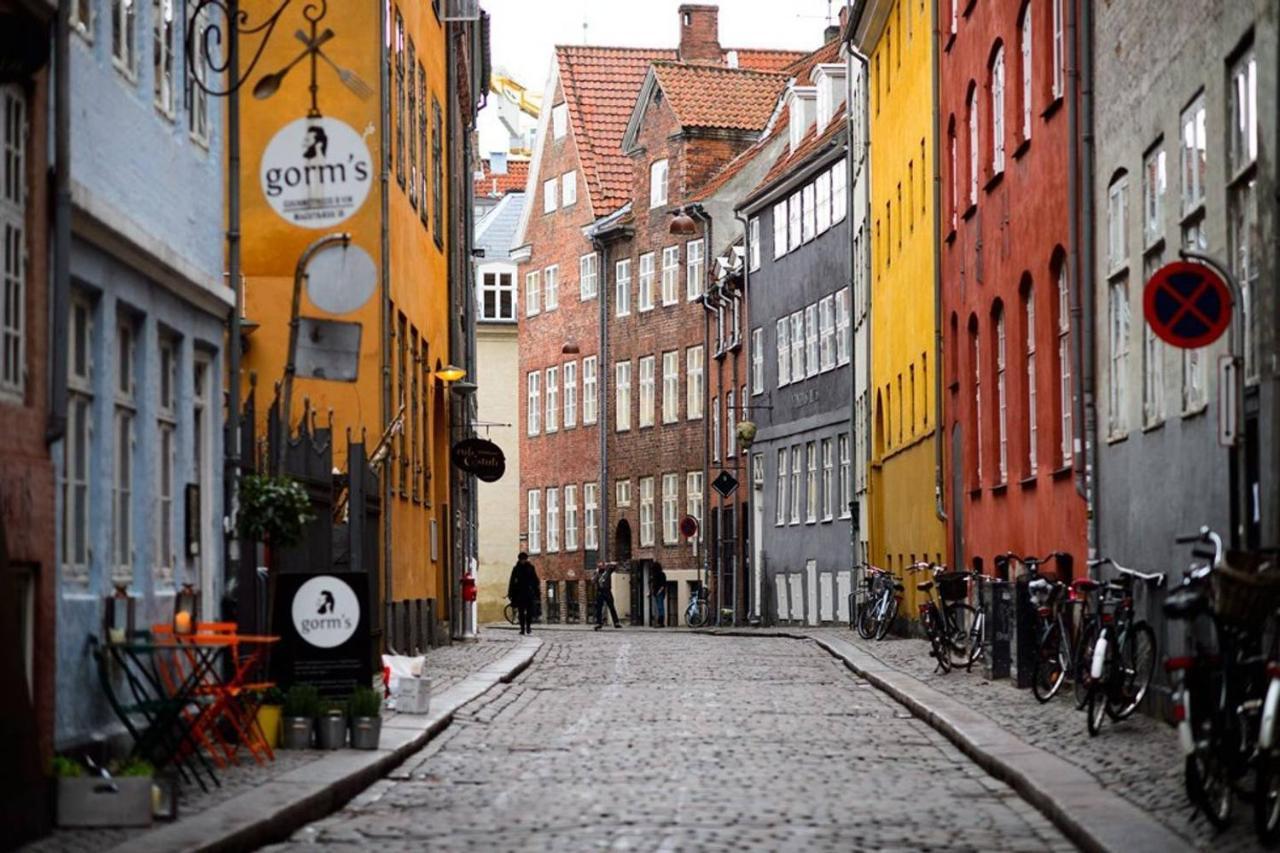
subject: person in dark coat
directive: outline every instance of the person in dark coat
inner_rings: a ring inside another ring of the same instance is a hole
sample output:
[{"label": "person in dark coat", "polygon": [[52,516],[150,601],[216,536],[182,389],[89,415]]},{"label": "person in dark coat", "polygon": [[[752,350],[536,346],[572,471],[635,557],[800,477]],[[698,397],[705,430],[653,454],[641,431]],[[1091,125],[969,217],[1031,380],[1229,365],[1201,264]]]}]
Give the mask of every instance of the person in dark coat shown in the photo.
[{"label": "person in dark coat", "polygon": [[508,590],[508,598],[517,609],[519,614],[520,634],[531,633],[533,615],[537,604],[540,592],[540,582],[535,567],[528,559],[527,553],[521,551],[511,573]]},{"label": "person in dark coat", "polygon": [[614,564],[601,564],[597,569],[595,577],[596,589],[596,623],[595,630],[602,630],[603,624],[604,608],[607,606],[615,628],[622,628],[616,609],[611,587],[613,573],[615,568]]},{"label": "person in dark coat", "polygon": [[667,577],[660,563],[655,562],[651,565],[649,583],[653,609],[651,619],[653,624],[660,627],[665,625],[665,604]]}]

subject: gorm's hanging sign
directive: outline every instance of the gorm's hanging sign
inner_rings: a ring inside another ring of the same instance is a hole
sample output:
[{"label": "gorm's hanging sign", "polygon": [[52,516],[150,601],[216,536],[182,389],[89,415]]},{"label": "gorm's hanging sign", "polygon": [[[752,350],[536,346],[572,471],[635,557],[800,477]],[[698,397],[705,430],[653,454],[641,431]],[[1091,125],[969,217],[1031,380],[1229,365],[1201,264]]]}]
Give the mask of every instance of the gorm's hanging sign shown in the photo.
[{"label": "gorm's hanging sign", "polygon": [[454,466],[465,472],[473,474],[479,479],[485,482],[495,482],[501,478],[505,472],[505,457],[501,449],[491,441],[477,438],[470,438],[458,442],[453,446],[451,455]]},{"label": "gorm's hanging sign", "polygon": [[349,125],[337,119],[317,116],[295,120],[276,133],[267,146],[262,157],[260,175],[263,193],[274,211],[293,225],[316,229],[332,227],[346,220],[359,210],[368,196],[373,177],[372,158],[363,138]]}]

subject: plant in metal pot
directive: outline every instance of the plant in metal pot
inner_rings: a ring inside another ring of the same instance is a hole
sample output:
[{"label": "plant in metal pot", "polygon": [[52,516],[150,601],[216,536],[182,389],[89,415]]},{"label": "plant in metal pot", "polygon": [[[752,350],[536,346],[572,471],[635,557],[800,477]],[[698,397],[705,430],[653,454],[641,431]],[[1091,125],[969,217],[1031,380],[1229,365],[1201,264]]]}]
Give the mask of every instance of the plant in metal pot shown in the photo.
[{"label": "plant in metal pot", "polygon": [[282,711],[282,747],[289,749],[305,749],[310,746],[312,733],[320,705],[320,693],[313,685],[292,685],[284,696],[284,703]]},{"label": "plant in metal pot", "polygon": [[323,750],[334,750],[342,748],[345,744],[347,731],[347,720],[345,703],[331,701],[323,704],[316,723],[317,737],[317,747]]},{"label": "plant in metal pot", "polygon": [[359,687],[353,693],[349,702],[351,730],[351,748],[372,750],[378,747],[380,736],[382,697],[377,691],[367,687]]}]

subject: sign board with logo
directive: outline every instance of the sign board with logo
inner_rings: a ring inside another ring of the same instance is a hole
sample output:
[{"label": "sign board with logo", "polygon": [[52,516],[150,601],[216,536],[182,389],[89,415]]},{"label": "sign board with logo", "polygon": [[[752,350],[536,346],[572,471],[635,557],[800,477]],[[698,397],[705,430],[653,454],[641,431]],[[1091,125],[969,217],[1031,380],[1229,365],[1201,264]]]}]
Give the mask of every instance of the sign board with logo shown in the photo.
[{"label": "sign board with logo", "polygon": [[479,479],[485,482],[495,482],[501,478],[505,472],[505,457],[501,449],[491,441],[477,438],[463,439],[453,445],[451,455],[453,464],[462,471],[473,474]]},{"label": "sign board with logo", "polygon": [[265,147],[260,166],[260,179],[263,192],[269,205],[290,224],[313,229],[329,228],[345,221],[359,210],[368,196],[374,177],[373,161],[363,137],[351,126],[333,117],[299,118],[280,129]]},{"label": "sign board with logo", "polygon": [[372,653],[369,617],[369,576],[364,573],[338,573],[322,574],[280,573],[276,579],[273,631],[282,638],[273,652],[272,667],[277,680],[284,688],[294,684],[312,684],[327,696],[348,696],[356,686],[369,686],[372,682]]}]

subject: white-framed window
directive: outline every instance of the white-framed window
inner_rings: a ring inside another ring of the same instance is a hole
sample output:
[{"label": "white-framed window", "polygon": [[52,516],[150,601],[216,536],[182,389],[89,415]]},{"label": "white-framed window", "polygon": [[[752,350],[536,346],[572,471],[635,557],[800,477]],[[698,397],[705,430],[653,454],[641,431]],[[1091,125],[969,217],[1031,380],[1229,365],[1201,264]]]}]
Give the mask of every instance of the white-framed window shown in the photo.
[{"label": "white-framed window", "polygon": [[1257,193],[1258,113],[1257,70],[1255,49],[1251,44],[1231,65],[1229,73],[1228,114],[1228,232],[1232,270],[1239,285],[1243,324],[1244,374],[1246,384],[1258,383],[1260,377],[1262,324],[1259,291],[1262,250]]},{"label": "white-framed window", "polygon": [[974,400],[974,419],[975,425],[974,434],[975,448],[974,469],[976,477],[976,485],[981,486],[983,479],[983,437],[981,361],[980,337],[975,331],[972,335],[972,357]]},{"label": "white-framed window", "polygon": [[583,390],[582,413],[582,421],[584,425],[596,424],[597,420],[598,398],[597,363],[597,356],[583,357],[582,366],[582,382]]},{"label": "white-framed window", "polygon": [[552,366],[545,369],[545,396],[546,400],[544,426],[544,432],[549,433],[557,431],[559,415],[559,366]]},{"label": "white-framed window", "polygon": [[1021,83],[1021,135],[1023,140],[1030,140],[1032,132],[1033,77],[1033,31],[1031,2],[1028,0],[1023,9],[1019,22],[1020,73]]},{"label": "white-framed window", "polygon": [[719,354],[724,352],[726,343],[725,332],[725,313],[724,306],[722,301],[718,301],[715,307],[716,345],[715,352]]},{"label": "white-framed window", "polygon": [[550,311],[558,308],[558,265],[551,265],[543,270],[543,291],[544,295],[543,304],[545,311]]},{"label": "white-framed window", "polygon": [[175,21],[174,0],[152,0],[153,40],[153,62],[154,70],[153,91],[155,104],[165,116],[172,118],[174,114],[174,57]]},{"label": "white-framed window", "polygon": [[721,421],[719,403],[719,396],[713,396],[710,400],[712,424],[711,422],[712,461],[716,463],[720,462],[721,456]]},{"label": "white-framed window", "polygon": [[567,429],[577,426],[577,377],[578,365],[576,361],[568,361],[562,367],[564,403],[563,412],[563,427]]},{"label": "white-framed window", "polygon": [[[953,115],[949,120],[947,136],[949,191],[948,199],[949,203],[948,232],[954,232],[958,226],[959,204],[958,142],[956,133],[955,118]],[[858,306],[861,306],[861,298],[859,298]]]},{"label": "white-framed window", "polygon": [[737,408],[735,391],[729,390],[725,394],[726,427],[725,440],[726,456],[731,458],[736,456],[736,436]]},{"label": "white-framed window", "polygon": [[821,459],[822,471],[821,494],[822,510],[821,517],[823,521],[831,521],[834,517],[835,495],[834,488],[835,467],[832,438],[822,438],[821,443]]},{"label": "white-framed window", "polygon": [[137,51],[136,42],[137,20],[136,0],[110,0],[111,9],[112,57],[116,67],[131,78],[136,75],[137,65]]},{"label": "white-framed window", "polygon": [[976,85],[972,85],[969,93],[967,118],[969,147],[968,155],[969,167],[969,196],[968,201],[970,206],[976,205],[978,198],[979,176],[979,116],[978,93]]},{"label": "white-framed window", "polygon": [[834,368],[836,363],[836,351],[835,294],[824,297],[818,304],[819,312],[819,365],[821,370],[825,372]]},{"label": "white-framed window", "polygon": [[654,306],[655,253],[651,252],[640,255],[639,262],[638,302],[638,310],[642,312],[653,310]]},{"label": "white-framed window", "polygon": [[546,551],[550,553],[558,552],[560,548],[560,538],[561,524],[559,498],[559,488],[549,486],[546,490]]},{"label": "white-framed window", "polygon": [[577,551],[579,544],[579,520],[577,496],[577,485],[570,484],[563,487],[564,495],[564,551]]},{"label": "white-framed window", "polygon": [[133,577],[133,493],[136,441],[137,403],[136,399],[137,343],[133,320],[121,317],[117,325],[115,370],[114,445],[112,496],[112,544],[111,577],[113,583],[131,584]]},{"label": "white-framed window", "polygon": [[816,190],[815,185],[811,183],[804,186],[801,191],[802,213],[802,241],[807,242],[816,237],[816,202],[815,198]]},{"label": "white-framed window", "polygon": [[541,552],[541,491],[536,489],[530,489],[527,494],[527,520],[526,525],[527,543],[526,548],[529,553],[534,554]]},{"label": "white-framed window", "polygon": [[1257,67],[1255,50],[1251,44],[1240,56],[1233,61],[1229,73],[1229,94],[1228,151],[1229,177],[1235,179],[1256,162],[1258,150],[1258,102]]},{"label": "white-framed window", "polygon": [[70,4],[69,20],[72,28],[87,40],[91,42],[93,38],[94,8],[94,0],[73,0]]},{"label": "white-framed window", "polygon": [[666,205],[668,201],[668,159],[661,159],[652,162],[650,166],[650,208],[658,208]]},{"label": "white-framed window", "polygon": [[760,235],[760,229],[759,216],[750,218],[748,231],[749,253],[750,258],[749,263],[749,267],[751,271],[755,271],[759,269],[761,264]]},{"label": "white-framed window", "polygon": [[1112,274],[1124,269],[1128,260],[1127,223],[1127,174],[1123,173],[1114,178],[1108,189],[1107,221],[1108,225],[1108,273]]},{"label": "white-framed window", "polygon": [[679,246],[669,246],[662,249],[662,271],[661,290],[662,302],[664,306],[675,304],[678,300]]},{"label": "white-framed window", "polygon": [[845,219],[847,212],[847,164],[845,160],[841,159],[834,164],[830,172],[831,188],[831,207],[832,211],[831,220],[833,225],[837,224]]},{"label": "white-framed window", "polygon": [[701,419],[703,415],[704,375],[704,348],[700,345],[686,349],[686,373],[687,379],[686,392],[686,419],[691,420]]},{"label": "white-framed window", "polygon": [[1003,45],[997,49],[992,61],[990,70],[991,78],[992,174],[998,174],[1004,172],[1005,160],[1005,69]]},{"label": "white-framed window", "polygon": [[[699,471],[686,473],[686,513],[701,522],[703,511],[703,474]],[[699,535],[695,534],[689,541],[696,552]]]},{"label": "white-framed window", "polygon": [[774,205],[772,215],[774,252],[772,256],[775,260],[785,255],[788,250],[788,203],[784,200]]},{"label": "white-framed window", "polygon": [[663,352],[662,361],[663,380],[662,391],[662,423],[673,423],[677,421],[679,416],[679,354],[677,350]]},{"label": "white-framed window", "polygon": [[692,301],[701,297],[705,291],[706,267],[704,253],[704,243],[702,239],[687,241],[686,246],[686,280],[687,300]]},{"label": "white-framed window", "polygon": [[630,508],[632,501],[632,495],[631,480],[629,479],[620,479],[615,482],[615,502],[618,508]]},{"label": "white-framed window", "polygon": [[848,519],[851,515],[851,507],[853,491],[852,465],[849,436],[846,432],[837,436],[837,446],[839,458],[839,517]]},{"label": "white-framed window", "polygon": [[802,221],[803,215],[802,209],[803,205],[802,192],[796,192],[789,197],[788,202],[788,250],[793,251],[799,248],[803,241]]},{"label": "white-framed window", "polygon": [[665,473],[662,477],[662,535],[663,543],[669,545],[678,544],[679,475],[675,473]]},{"label": "white-framed window", "polygon": [[796,445],[791,448],[791,468],[790,501],[791,505],[790,524],[797,525],[802,522],[803,469],[802,446]]},{"label": "white-framed window", "polygon": [[1207,149],[1205,97],[1202,90],[1181,114],[1180,172],[1181,176],[1181,212],[1185,217],[1204,204],[1207,169]]},{"label": "white-framed window", "polygon": [[619,432],[631,430],[631,361],[615,362],[615,429]]},{"label": "white-framed window", "polygon": [[791,382],[802,381],[806,377],[805,360],[805,323],[804,310],[790,314],[791,374]]},{"label": "white-framed window", "polygon": [[652,547],[655,542],[655,480],[653,476],[639,478],[639,518],[640,522],[639,541],[640,547]]},{"label": "white-framed window", "polygon": [[805,359],[806,365],[805,376],[816,376],[819,372],[819,337],[818,304],[807,305],[804,312],[805,332]]},{"label": "white-framed window", "polygon": [[1111,371],[1109,386],[1108,429],[1110,437],[1120,437],[1128,432],[1127,410],[1131,321],[1127,278],[1122,277],[1109,285],[1110,367]]},{"label": "white-framed window", "polygon": [[615,265],[615,315],[619,317],[631,315],[631,287],[632,283],[630,258],[617,261]]},{"label": "white-framed window", "polygon": [[[209,139],[209,94],[200,86],[201,82],[207,85],[208,73],[208,65],[205,61],[196,60],[184,75],[189,135],[200,145],[207,146]],[[185,7],[189,25],[192,33],[192,44],[205,45],[205,35],[209,27],[209,14],[208,7],[199,8],[197,4],[187,3]],[[88,5],[91,0],[77,0],[76,5]],[[211,44],[209,49],[217,56]]]},{"label": "white-framed window", "polygon": [[851,346],[850,287],[844,287],[835,294],[835,331],[836,361],[838,365],[845,365],[851,362]]},{"label": "white-framed window", "polygon": [[583,544],[584,550],[591,551],[598,550],[599,533],[598,529],[599,519],[599,487],[596,482],[583,483],[584,513]]},{"label": "white-framed window", "polygon": [[552,122],[553,138],[558,140],[564,137],[567,132],[567,102],[562,101],[552,107]]},{"label": "white-framed window", "polygon": [[1026,366],[1027,400],[1026,416],[1027,434],[1027,474],[1034,477],[1038,468],[1038,424],[1037,401],[1037,375],[1036,371],[1037,355],[1035,317],[1034,290],[1029,286],[1024,296],[1024,361]]},{"label": "white-framed window", "polygon": [[87,298],[77,292],[72,292],[68,336],[68,419],[63,446],[63,461],[61,482],[63,511],[61,531],[63,572],[68,580],[87,583],[92,552],[92,546],[89,533],[91,506],[91,471],[93,423],[93,309]]},{"label": "white-framed window", "polygon": [[554,177],[543,181],[543,209],[544,213],[554,212],[557,208],[557,199],[558,179]]},{"label": "white-framed window", "polygon": [[561,177],[561,207],[568,207],[573,206],[576,202],[576,171],[565,172]]},{"label": "white-framed window", "polygon": [[158,483],[157,488],[156,551],[154,558],[158,579],[163,583],[171,583],[177,559],[175,510],[177,450],[178,415],[179,409],[177,395],[179,352],[176,339],[162,335],[159,344],[159,392],[157,425],[159,440],[157,466]]},{"label": "white-framed window", "polygon": [[777,467],[775,505],[775,525],[780,526],[786,525],[788,519],[787,508],[788,504],[787,497],[787,487],[789,478],[788,463],[789,456],[787,448],[782,448],[777,451]]},{"label": "white-framed window", "polygon": [[1065,59],[1063,5],[1063,0],[1051,0],[1052,4],[1051,31],[1052,55],[1052,81],[1051,94],[1055,99],[1063,96],[1064,92]]},{"label": "white-framed window", "polygon": [[26,211],[27,189],[26,173],[27,103],[22,89],[16,84],[0,85],[0,221],[0,237],[4,238],[0,251],[3,255],[3,266],[0,270],[0,289],[3,300],[0,304],[0,398],[21,402],[25,393],[26,365],[25,361],[26,303]]},{"label": "white-framed window", "polygon": [[535,270],[525,274],[525,294],[526,316],[533,317],[541,312],[542,292],[540,271]]},{"label": "white-framed window", "polygon": [[1149,323],[1142,324],[1143,334],[1143,410],[1144,426],[1151,427],[1161,422],[1164,418],[1164,394],[1163,390],[1164,376],[1163,366],[1164,354],[1163,344],[1153,331]]},{"label": "white-framed window", "polygon": [[831,222],[831,171],[827,170],[819,174],[815,183],[815,229],[817,234],[822,234],[830,228]]},{"label": "white-framed window", "polygon": [[1071,328],[1069,294],[1065,261],[1060,261],[1056,271],[1055,291],[1058,304],[1057,331],[1058,380],[1060,419],[1059,463],[1063,468],[1073,462],[1073,397],[1070,342]]},{"label": "white-framed window", "polygon": [[641,428],[654,426],[655,418],[655,398],[656,394],[655,379],[656,360],[654,355],[640,357],[639,362],[639,416],[638,423]]},{"label": "white-framed window", "polygon": [[1166,189],[1166,156],[1163,146],[1158,146],[1148,152],[1144,158],[1143,181],[1143,226],[1144,248],[1151,248],[1163,235],[1163,201]]},{"label": "white-framed window", "polygon": [[756,328],[751,331],[751,391],[754,396],[764,393],[764,328]]},{"label": "white-framed window", "polygon": [[1007,349],[1005,319],[1005,314],[1002,308],[995,316],[996,358],[996,386],[998,422],[998,483],[1002,484],[1007,483],[1008,468],[1007,391],[1006,373],[1007,361]]},{"label": "white-framed window", "polygon": [[513,274],[508,271],[486,271],[481,275],[479,304],[480,319],[490,321],[514,321],[516,317],[516,293]]},{"label": "white-framed window", "polygon": [[598,294],[598,257],[594,252],[580,257],[580,300],[585,301],[596,298]]},{"label": "white-framed window", "polygon": [[531,436],[538,435],[541,431],[541,410],[542,406],[541,383],[541,371],[534,370],[527,373],[527,404],[526,421],[527,435]]},{"label": "white-framed window", "polygon": [[789,318],[785,316],[776,321],[776,344],[778,383],[779,388],[783,387],[791,382],[790,367],[791,360],[790,347],[790,337],[789,333],[790,325]]}]

